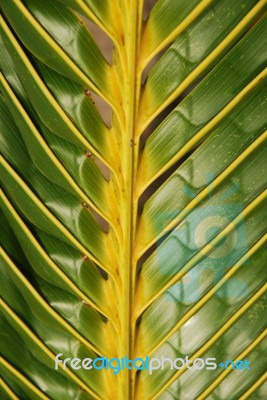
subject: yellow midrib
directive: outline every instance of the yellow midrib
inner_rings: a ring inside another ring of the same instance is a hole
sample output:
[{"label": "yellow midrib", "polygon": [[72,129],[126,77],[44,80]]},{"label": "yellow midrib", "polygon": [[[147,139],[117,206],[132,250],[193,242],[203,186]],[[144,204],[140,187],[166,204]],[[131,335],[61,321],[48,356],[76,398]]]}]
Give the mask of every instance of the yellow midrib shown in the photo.
[{"label": "yellow midrib", "polygon": [[[139,17],[139,0],[124,1],[124,10],[120,10],[125,14],[123,29],[121,33],[121,53],[125,52],[118,62],[125,62],[124,68],[120,65],[114,65],[119,71],[123,69],[125,74],[122,86],[122,96],[123,102],[122,109],[124,124],[116,133],[121,139],[121,180],[123,183],[121,190],[120,209],[121,218],[122,236],[121,250],[119,258],[119,274],[121,282],[121,295],[119,301],[120,331],[120,340],[118,346],[118,358],[127,356],[131,357],[133,347],[132,342],[131,322],[132,306],[132,278],[131,274],[132,266],[132,245],[134,238],[133,229],[135,222],[136,215],[133,211],[133,186],[135,171],[135,156],[134,145],[136,110],[136,100],[140,87],[136,83],[136,56],[139,37],[138,30],[140,24]],[[117,400],[127,400],[132,398],[131,371],[124,369],[119,376],[119,384],[117,395]]]}]

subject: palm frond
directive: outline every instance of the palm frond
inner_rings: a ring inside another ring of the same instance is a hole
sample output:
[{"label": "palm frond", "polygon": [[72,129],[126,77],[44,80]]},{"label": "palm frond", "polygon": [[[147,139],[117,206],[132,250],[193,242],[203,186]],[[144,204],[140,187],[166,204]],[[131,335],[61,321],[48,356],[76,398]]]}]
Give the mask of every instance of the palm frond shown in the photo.
[{"label": "palm frond", "polygon": [[[263,399],[266,388],[266,363],[262,356],[267,335],[263,316],[266,308],[266,142],[266,50],[264,44],[267,29],[264,0],[158,0],[145,21],[142,14],[146,3],[142,0],[101,1],[91,0],[0,0],[2,14],[0,18],[1,78],[0,108],[1,122],[1,243],[1,335],[3,357],[1,367],[2,399],[98,399],[109,400]],[[248,359],[253,367],[250,371],[227,368],[221,369],[160,368],[150,374],[147,370],[125,369],[116,374],[109,368],[102,371],[65,368],[61,362],[55,370],[55,356],[60,353],[68,358],[143,358],[147,356],[179,359],[215,358],[220,361]],[[113,44],[113,60],[109,63],[97,39],[89,30],[93,23]],[[113,114],[109,122],[98,104],[104,104]]]}]

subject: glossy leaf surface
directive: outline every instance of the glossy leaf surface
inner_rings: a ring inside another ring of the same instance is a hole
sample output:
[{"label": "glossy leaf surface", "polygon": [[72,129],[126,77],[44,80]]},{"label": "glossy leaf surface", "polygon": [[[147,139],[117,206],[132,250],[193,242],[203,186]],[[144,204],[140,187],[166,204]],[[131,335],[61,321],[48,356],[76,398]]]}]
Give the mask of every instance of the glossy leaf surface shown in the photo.
[{"label": "glossy leaf surface", "polygon": [[[1,78],[0,108],[1,186],[1,308],[0,333],[2,348],[1,374],[2,378],[1,399],[154,400],[189,400],[265,399],[266,362],[262,356],[266,346],[266,221],[266,67],[267,51],[264,45],[267,29],[264,0],[160,0],[153,2],[148,18],[143,18],[149,1],[129,0],[114,1],[76,0],[0,0],[2,14],[0,18]],[[111,369],[91,370],[55,367],[55,356],[60,353],[66,358],[163,357],[173,360],[178,359],[216,358],[218,365],[229,360],[250,360],[251,371],[220,367],[210,370],[183,366],[159,368],[151,374],[146,370],[122,370],[116,375]],[[112,61],[104,49],[110,45],[112,49]]]}]

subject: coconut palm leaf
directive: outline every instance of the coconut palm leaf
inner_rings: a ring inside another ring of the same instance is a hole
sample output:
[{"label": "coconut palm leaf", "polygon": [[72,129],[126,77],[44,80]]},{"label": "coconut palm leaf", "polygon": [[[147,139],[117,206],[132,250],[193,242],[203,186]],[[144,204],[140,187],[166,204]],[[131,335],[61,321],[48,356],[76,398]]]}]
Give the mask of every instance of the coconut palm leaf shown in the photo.
[{"label": "coconut palm leaf", "polygon": [[[1,348],[1,399],[98,399],[109,400],[264,399],[266,392],[266,363],[262,357],[266,344],[266,327],[264,316],[266,305],[266,172],[266,49],[264,42],[267,32],[264,0],[154,0],[147,18],[144,13],[150,2],[139,0],[102,1],[90,0],[0,0],[1,91],[0,100],[1,130],[1,295]],[[60,353],[65,358],[158,358],[165,357],[164,368],[159,367],[152,372],[142,368],[124,369],[117,373],[110,369],[75,369],[68,363],[55,368],[55,356]],[[184,360],[187,356],[190,360],[216,358],[219,367],[210,370],[182,365],[171,368],[172,359]],[[227,367],[226,360],[248,360],[252,369]],[[99,40],[100,35],[112,48],[112,61]]]}]

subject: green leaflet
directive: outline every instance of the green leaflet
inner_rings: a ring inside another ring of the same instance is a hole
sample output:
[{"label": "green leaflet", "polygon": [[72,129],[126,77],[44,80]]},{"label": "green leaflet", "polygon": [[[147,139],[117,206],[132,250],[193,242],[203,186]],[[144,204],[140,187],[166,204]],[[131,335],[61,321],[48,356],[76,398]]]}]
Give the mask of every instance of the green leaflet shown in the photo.
[{"label": "green leaflet", "polygon": [[4,27],[5,31],[2,31],[2,36],[5,40],[5,45],[11,55],[18,74],[23,78],[22,80],[24,88],[27,92],[27,95],[32,103],[41,120],[48,128],[59,136],[70,142],[80,146],[88,151],[93,148],[88,141],[78,130],[68,117],[65,110],[60,107],[48,89],[32,66],[32,65],[20,46],[15,40],[8,28],[2,22],[2,28]]},{"label": "green leaflet", "polygon": [[[164,2],[162,1],[158,1],[153,8],[149,16],[148,22],[144,33],[146,48],[146,52],[153,52],[161,43],[165,39],[183,22],[186,17],[191,17],[193,21],[198,15],[197,14],[192,17],[190,16],[190,12],[192,12],[198,4],[199,2],[196,0],[190,2],[182,1],[177,4],[169,0]],[[206,4],[202,6],[206,7],[209,2],[201,2]]]},{"label": "green leaflet", "polygon": [[[176,93],[176,97],[197,79],[201,78],[206,69],[212,67],[216,61],[220,60],[224,53],[226,48],[234,44],[236,38],[232,30],[253,6],[257,1],[248,2],[247,0],[233,2],[230,0],[218,1],[191,27],[180,35],[174,43],[166,52],[148,75],[144,91],[141,105],[142,109],[142,116],[144,120],[149,120],[152,115],[166,102],[170,104],[169,98],[176,89],[179,90],[180,84],[182,90]],[[193,70],[196,75],[192,78],[189,77]],[[185,87],[186,79],[188,77],[188,83]],[[196,68],[200,69],[198,74]],[[220,18],[223,13],[224,18]]]},{"label": "green leaflet", "polygon": [[[141,348],[145,348],[148,353],[161,341],[189,309],[195,302],[199,301],[205,292],[209,289],[220,279],[222,279],[225,274],[264,234],[264,224],[262,221],[266,215],[264,208],[265,204],[261,204],[258,210],[253,212],[246,218],[239,225],[236,229],[236,235],[239,237],[246,233],[247,246],[239,244],[239,248],[235,249],[229,257],[231,250],[231,237],[225,245],[224,251],[226,255],[218,262],[216,255],[216,249],[211,252],[207,255],[205,260],[200,261],[190,274],[184,274],[184,278],[170,288],[168,292],[163,294],[160,298],[153,302],[152,306],[144,312],[139,332],[141,340]],[[201,341],[201,335],[205,335],[206,329],[212,329],[211,324],[214,323],[214,327],[218,327],[219,319],[222,319],[222,314],[227,319],[231,313],[231,305],[234,309],[236,303],[240,306],[239,299],[244,301],[250,295],[250,286],[256,285],[256,279],[250,281],[251,275],[247,269],[248,276],[244,278],[241,273],[241,279],[234,277],[236,282],[236,290],[230,288],[231,282],[224,285],[229,291],[221,289],[220,296],[226,298],[224,310],[218,310],[218,321],[215,320],[215,314],[209,308],[209,304],[215,301],[214,297],[204,306],[200,312],[200,317],[196,318],[203,327],[207,324],[206,318],[213,314],[212,322],[210,321],[208,327],[204,329],[199,328],[200,332],[196,339],[198,346]],[[156,267],[162,275],[167,275],[167,271],[162,270],[162,265],[157,265]],[[260,270],[260,279],[256,287],[260,285],[264,272]],[[206,273],[210,275],[201,285],[201,280]],[[193,352],[194,348],[192,341],[189,342]],[[153,323],[153,331],[148,327]],[[173,250],[172,254],[181,254]],[[244,274],[246,274],[246,268],[244,267]],[[233,305],[231,302],[231,297],[233,297]],[[262,260],[262,252],[259,252]],[[259,264],[259,268],[262,268],[262,264]],[[238,286],[238,280],[241,282]],[[257,227],[256,233],[254,228]],[[143,341],[147,338],[147,342]]]},{"label": "green leaflet", "polygon": [[[3,84],[2,91],[5,96],[6,101],[21,133],[30,155],[33,163],[48,179],[74,194],[79,196],[95,208],[96,199],[102,198],[105,205],[108,189],[108,184],[94,162],[88,159],[85,153],[79,148],[63,140],[59,139],[50,131],[36,118],[30,118],[29,114],[25,113],[20,103],[6,82]],[[11,121],[12,117],[7,117],[9,112],[3,99],[1,107],[8,120],[3,127],[3,135],[7,144],[12,150],[11,152],[13,159],[19,158],[20,150],[17,144],[18,136],[17,129]],[[8,135],[11,123],[14,135]],[[86,185],[84,185],[85,179],[89,174],[89,178]],[[43,135],[50,145],[48,147],[43,137]],[[80,167],[77,171],[77,161],[79,162]],[[104,213],[108,216],[108,209]],[[35,129],[38,123],[39,129]],[[80,189],[85,187],[84,192]],[[47,165],[51,166],[47,170]],[[86,193],[91,198],[87,198]],[[33,117],[37,116],[33,113]]]},{"label": "green leaflet", "polygon": [[[211,121],[213,116],[219,117],[218,113],[221,112],[221,118],[226,117],[232,109],[225,110],[226,106],[251,82],[256,79],[260,71],[264,68],[266,56],[265,52],[260,51],[261,45],[266,33],[266,24],[264,20],[258,23],[228,54],[208,75],[181,103],[165,120],[153,133],[148,139],[144,151],[142,168],[144,172],[143,175],[146,183],[163,169],[168,162],[173,162],[172,158],[178,159],[192,149],[208,135],[213,126],[216,126],[216,121],[211,127],[201,134],[203,128],[208,127]],[[253,90],[253,86],[245,91],[244,95]],[[163,142],[165,146],[165,152],[162,151]],[[237,103],[241,100],[240,96],[237,100]]]},{"label": "green leaflet", "polygon": [[[188,216],[186,221],[179,224],[162,244],[158,243],[156,251],[146,262],[140,275],[140,284],[142,288],[142,299],[145,303],[167,284],[169,280],[177,274],[177,279],[182,277],[179,273],[190,262],[190,269],[193,265],[197,277],[202,270],[201,259],[206,264],[205,256],[209,258],[208,251],[205,255],[198,252],[208,242],[216,238],[219,233],[229,239],[222,245],[226,252],[230,254],[232,246],[237,250],[232,256],[241,256],[242,251],[247,251],[249,247],[245,224],[246,207],[250,207],[251,202],[262,194],[266,185],[265,181],[266,173],[265,152],[261,149],[254,153],[248,158],[247,163],[243,163],[236,172],[231,174],[227,181],[217,190],[210,189],[210,196],[205,202],[201,202]],[[157,221],[162,227],[169,224],[179,209],[172,212],[162,212],[161,219]],[[224,267],[223,259],[216,269],[216,274],[223,274],[226,268],[230,267],[229,263],[234,263],[233,259],[226,258],[225,262],[229,265]],[[209,232],[202,220],[207,220],[207,227],[212,216],[218,229]],[[241,231],[241,243],[236,242],[235,226],[240,227]],[[190,200],[190,191],[184,191],[185,199]],[[228,226],[232,228],[232,232],[222,232]],[[258,175],[259,180],[255,181],[253,173]],[[220,216],[220,221],[216,218],[216,214]],[[236,226],[232,221],[236,220]]]},{"label": "green leaflet", "polygon": [[[259,146],[260,146],[266,137],[264,133],[266,126],[264,111],[266,104],[266,95],[263,82],[259,87],[254,90],[240,102],[237,108],[232,111],[231,117],[221,122],[214,130],[212,134],[194,153],[189,159],[185,161],[182,165],[161,187],[154,196],[149,199],[144,208],[144,212],[141,218],[141,223],[140,252],[152,240],[160,234],[162,235],[162,217],[166,211],[172,214],[169,223],[173,220],[181,221],[180,214],[184,215],[190,211],[190,200],[199,203],[201,199],[206,198],[212,190],[216,188],[221,181],[228,178],[229,174]],[[223,147],[225,152],[220,152]],[[198,167],[201,163],[201,169]],[[200,195],[194,199],[197,194]]]},{"label": "green leaflet", "polygon": [[[77,386],[74,385],[71,380],[66,382],[66,377],[62,377],[60,373],[55,373],[52,375],[48,371],[52,369],[51,367],[54,361],[51,356],[50,358],[38,345],[27,333],[23,328],[18,326],[17,321],[14,320],[4,312],[6,319],[1,321],[6,324],[10,324],[9,330],[13,331],[10,340],[4,342],[5,346],[4,356],[12,359],[12,362],[16,364],[23,372],[27,376],[34,382],[37,386],[45,382],[49,387],[48,392],[56,390],[57,397],[61,393],[64,387],[67,388],[67,393],[74,391],[74,394],[77,390]],[[66,337],[66,345],[63,349],[66,354],[70,345]],[[61,336],[64,344],[64,337],[61,332]],[[17,356],[14,360],[14,349]],[[77,380],[81,385],[82,380]],[[52,333],[53,331],[50,327],[49,331]],[[43,326],[40,323],[39,321],[39,326]],[[86,350],[86,354],[88,354],[88,350]],[[69,351],[72,353],[73,349]],[[41,364],[39,360],[42,360]],[[32,368],[33,365],[36,368]],[[58,383],[55,382],[57,379]]]},{"label": "green leaflet", "polygon": [[[41,289],[42,296],[46,298],[53,307],[53,309],[49,308],[42,300],[38,294],[30,284],[26,287],[25,282],[16,269],[11,263],[2,259],[5,267],[3,271],[3,279],[1,291],[4,299],[8,298],[11,307],[18,312],[25,319],[28,313],[32,314],[36,321],[36,332],[42,332],[43,339],[47,336],[51,340],[53,336],[53,332],[59,332],[59,335],[73,336],[76,342],[81,341],[93,356],[92,349],[95,346],[104,348],[100,335],[104,328],[104,322],[95,310],[81,302],[78,297],[58,288],[39,278],[38,285]],[[5,270],[9,270],[9,274],[8,278],[4,276]],[[91,329],[92,324],[96,329]],[[68,325],[64,320],[68,320]],[[58,317],[58,313],[62,318]]]},{"label": "green leaflet", "polygon": [[[22,4],[12,0],[3,4],[4,11],[9,18],[18,35],[22,35],[25,46],[29,48],[35,56],[60,73],[71,78],[75,75],[77,81],[85,83],[88,82],[88,76],[94,87],[103,88],[105,81],[99,80],[105,78],[108,72],[108,68],[103,57],[86,29],[76,16],[64,7],[57,4],[50,0],[46,1],[45,7],[33,0],[28,1],[29,10]],[[83,57],[83,54],[88,54],[89,58]],[[57,20],[60,24],[60,30],[59,32]],[[62,64],[62,58],[66,60]],[[72,60],[76,60],[77,66]],[[99,71],[96,76],[95,71]],[[90,64],[87,63],[90,59]]]},{"label": "green leaflet", "polygon": [[[219,338],[214,346],[208,349],[206,353],[203,352],[201,356],[204,358],[209,356],[224,360],[237,357],[251,343],[264,331],[264,324],[262,320],[257,323],[257,327],[253,327],[251,320],[251,315],[266,302],[266,296],[262,296],[248,311],[248,313],[243,315],[237,324],[233,324],[229,330]],[[168,389],[164,394],[157,398],[168,399],[171,394],[183,396],[189,394],[196,397],[201,394],[201,389],[211,384],[221,371],[216,370],[212,372],[202,371],[201,369],[194,374],[190,371],[185,373],[172,385]],[[241,382],[236,370],[231,372],[232,376],[231,388],[238,394],[242,394],[251,384],[255,380],[261,376],[264,372],[265,364],[260,355],[264,348],[264,343],[260,343],[253,353],[248,353],[248,357],[255,366],[256,362],[257,366],[254,377],[248,375],[248,381]],[[157,356],[162,354],[173,359],[184,356],[184,351],[181,352],[180,347],[177,343],[184,343],[186,336],[188,339],[188,329],[181,329],[180,335],[172,338],[161,351],[155,353],[153,356]],[[151,394],[156,392],[170,376],[170,371],[165,372],[164,379],[161,372],[160,377],[163,381],[159,379],[159,374],[156,370],[155,376],[151,377],[142,383],[144,393]],[[217,322],[221,322],[218,312],[222,312],[222,305],[219,299],[213,305],[212,314]],[[226,397],[225,393],[229,393],[229,377],[214,394],[222,397]],[[237,343],[234,349],[230,346],[236,338],[236,329],[242,329],[242,340]],[[202,316],[202,321],[200,326],[195,325],[190,331],[197,329],[205,330],[204,320]],[[186,354],[190,354],[191,350],[186,349]],[[211,320],[207,320],[205,325],[210,324]],[[231,347],[231,356],[228,352]],[[259,358],[259,362],[255,361]]]}]

